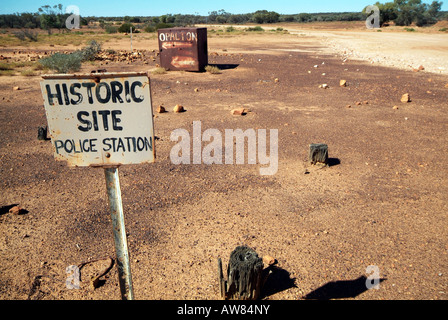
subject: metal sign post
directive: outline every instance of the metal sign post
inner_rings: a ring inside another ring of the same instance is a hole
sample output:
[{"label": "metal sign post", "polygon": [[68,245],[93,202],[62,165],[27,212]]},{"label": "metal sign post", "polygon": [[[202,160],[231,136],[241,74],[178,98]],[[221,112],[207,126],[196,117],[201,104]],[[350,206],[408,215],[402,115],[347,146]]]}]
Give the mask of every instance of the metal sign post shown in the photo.
[{"label": "metal sign post", "polygon": [[41,86],[49,130],[56,160],[65,161],[71,167],[95,167],[104,169],[114,237],[121,294],[123,300],[134,300],[129,254],[127,245],[118,169],[120,165],[150,163],[155,162],[153,115],[149,76],[145,73],[111,73],[44,75]]},{"label": "metal sign post", "polygon": [[121,294],[123,300],[133,300],[134,298],[132,283],[132,280],[129,255],[127,245],[124,217],[122,205],[121,193],[119,181],[118,168],[114,167],[112,168],[104,168],[105,174],[107,191],[111,213],[112,223],[115,245],[117,259],[117,263],[119,275],[119,282]]}]

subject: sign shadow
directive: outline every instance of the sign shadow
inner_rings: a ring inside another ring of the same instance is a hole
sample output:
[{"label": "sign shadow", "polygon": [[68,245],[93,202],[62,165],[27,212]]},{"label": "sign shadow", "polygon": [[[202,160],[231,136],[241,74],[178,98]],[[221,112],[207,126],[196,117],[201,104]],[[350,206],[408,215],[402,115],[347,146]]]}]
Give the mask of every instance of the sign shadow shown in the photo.
[{"label": "sign shadow", "polygon": [[238,65],[240,64],[209,64],[210,66],[219,68],[221,70],[226,70],[235,69],[240,66]]},{"label": "sign shadow", "polygon": [[[359,295],[368,290],[366,283],[367,278],[365,276],[361,276],[354,280],[341,280],[337,281],[329,282],[304,296],[304,300],[329,300],[333,299],[354,298]],[[386,280],[385,278],[380,278],[379,281],[380,283]]]}]

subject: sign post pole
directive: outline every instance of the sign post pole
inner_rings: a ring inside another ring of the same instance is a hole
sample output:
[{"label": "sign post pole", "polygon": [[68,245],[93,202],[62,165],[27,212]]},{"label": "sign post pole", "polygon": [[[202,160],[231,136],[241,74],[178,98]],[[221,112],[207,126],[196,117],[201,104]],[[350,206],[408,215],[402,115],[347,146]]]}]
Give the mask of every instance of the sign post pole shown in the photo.
[{"label": "sign post pole", "polygon": [[155,162],[154,128],[150,84],[150,80],[147,73],[126,72],[128,73],[107,73],[42,75],[41,87],[50,135],[56,160],[65,162],[72,167],[91,167],[104,169],[113,230],[121,295],[123,300],[133,300],[134,298],[130,264],[118,172],[118,167],[124,165],[150,163]]},{"label": "sign post pole", "polygon": [[119,182],[118,169],[116,166],[111,168],[104,168],[105,174],[107,191],[111,213],[113,231],[119,276],[119,282],[121,294],[123,300],[133,300],[134,298],[132,283],[129,254],[128,252],[125,228],[120,186]]}]

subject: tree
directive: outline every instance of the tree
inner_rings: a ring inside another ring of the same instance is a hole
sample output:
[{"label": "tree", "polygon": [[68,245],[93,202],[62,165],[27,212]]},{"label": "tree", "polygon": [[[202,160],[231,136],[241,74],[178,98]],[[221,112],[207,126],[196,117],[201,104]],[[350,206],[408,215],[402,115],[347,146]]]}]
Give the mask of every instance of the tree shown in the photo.
[{"label": "tree", "polygon": [[382,4],[378,2],[375,4],[380,10],[380,24],[383,25],[390,21],[394,21],[396,25],[403,26],[408,26],[415,22],[417,26],[422,26],[428,24],[436,23],[442,6],[442,2],[434,1],[429,5],[424,3],[420,0],[394,0],[393,2],[389,2]]},{"label": "tree", "polygon": [[122,33],[126,33],[131,31],[130,29],[132,28],[132,30],[134,33],[136,29],[133,24],[129,23],[124,23],[118,28],[118,32]]},{"label": "tree", "polygon": [[252,19],[255,22],[260,24],[267,23],[274,23],[278,22],[280,18],[280,14],[276,13],[278,12],[263,10],[258,10],[253,14]]},{"label": "tree", "polygon": [[397,8],[394,2],[390,2],[383,4],[377,2],[375,5],[379,8],[380,12],[380,25],[382,26],[387,23],[391,21],[394,21],[397,17]]},{"label": "tree", "polygon": [[63,14],[63,7],[61,3],[52,7],[49,5],[45,5],[39,8],[38,10],[40,17],[40,25],[42,29],[47,30],[50,35],[51,32],[51,28],[56,28],[60,31],[65,28],[65,22],[69,14]]}]

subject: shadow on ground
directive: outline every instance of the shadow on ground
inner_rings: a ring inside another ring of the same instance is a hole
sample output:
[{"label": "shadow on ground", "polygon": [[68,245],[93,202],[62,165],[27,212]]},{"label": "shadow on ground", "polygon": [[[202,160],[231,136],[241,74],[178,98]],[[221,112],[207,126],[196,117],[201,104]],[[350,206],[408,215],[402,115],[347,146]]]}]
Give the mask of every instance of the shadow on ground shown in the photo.
[{"label": "shadow on ground", "polygon": [[261,291],[261,299],[265,298],[288,289],[297,287],[295,284],[295,278],[291,278],[289,272],[279,267],[272,266],[263,270],[265,281],[264,285]]},{"label": "shadow on ground", "polygon": [[[366,283],[367,279],[364,275],[354,280],[345,280],[330,282],[307,294],[303,299],[310,300],[329,300],[333,299],[354,298],[364,292],[368,290]],[[385,280],[387,279],[379,279],[379,283]]]}]

